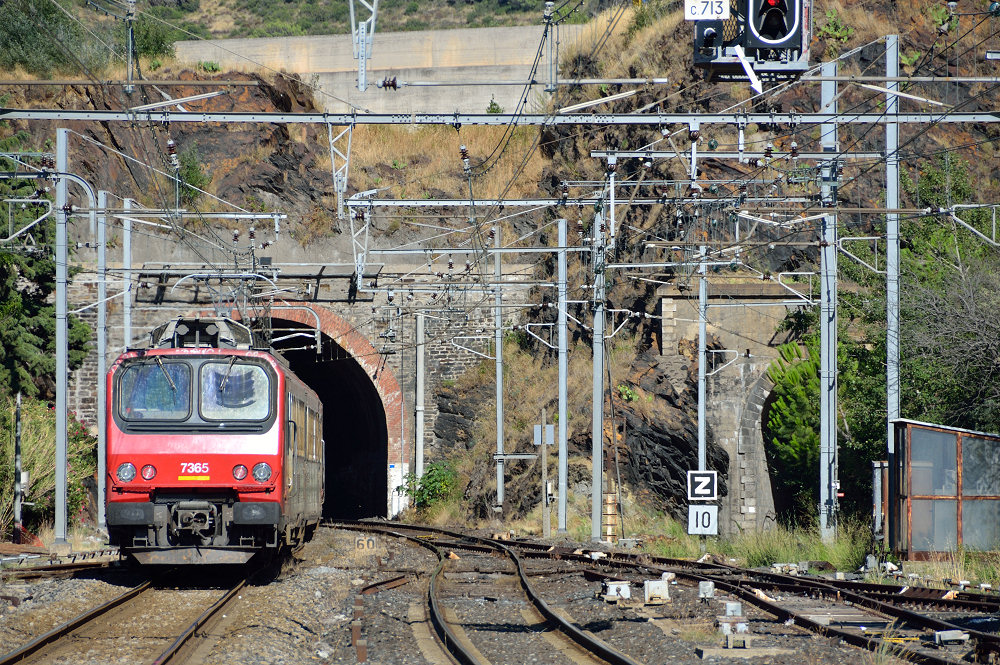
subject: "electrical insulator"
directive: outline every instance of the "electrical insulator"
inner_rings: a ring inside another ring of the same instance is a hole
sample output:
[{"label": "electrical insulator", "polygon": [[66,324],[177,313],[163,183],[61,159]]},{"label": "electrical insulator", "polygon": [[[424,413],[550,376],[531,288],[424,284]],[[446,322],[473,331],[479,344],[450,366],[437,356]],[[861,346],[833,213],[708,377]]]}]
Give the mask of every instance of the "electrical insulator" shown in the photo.
[{"label": "electrical insulator", "polygon": [[748,163],[751,167],[756,168],[760,166],[760,159],[756,158],[749,158]]},{"label": "electrical insulator", "polygon": [[582,237],[584,234],[584,225],[582,219],[578,219],[576,225],[578,234]]},{"label": "electrical insulator", "polygon": [[545,22],[550,22],[552,18],[554,2],[550,1],[546,1],[543,12],[543,18]]},{"label": "electrical insulator", "polygon": [[488,232],[488,238],[489,240],[493,240],[495,238],[496,234],[496,228],[491,226]]},{"label": "electrical insulator", "polygon": [[387,299],[390,303],[394,301],[394,297],[395,297],[394,291],[390,290],[387,295]]},{"label": "electrical insulator", "polygon": [[176,170],[180,169],[179,159],[177,153],[175,142],[171,139],[168,139],[167,144],[167,150],[170,160],[172,167]]},{"label": "electrical insulator", "polygon": [[700,130],[696,129],[690,129],[688,134],[690,143],[697,142],[700,137]]},{"label": "electrical insulator", "polygon": [[790,145],[790,155],[793,159],[797,159],[799,157],[798,146],[797,142],[792,141]]},{"label": "electrical insulator", "polygon": [[561,195],[564,202],[567,200],[569,192],[569,187],[567,182],[563,181],[561,188]]},{"label": "electrical insulator", "polygon": [[252,242],[255,238],[255,229],[252,225],[248,230],[249,236],[249,238]]},{"label": "electrical insulator", "polygon": [[652,161],[650,159],[646,159],[643,163],[643,167],[647,170],[651,169],[653,165]]},{"label": "electrical insulator", "polygon": [[464,144],[460,146],[460,155],[463,163],[464,169],[468,172],[470,168],[469,154],[466,146]]},{"label": "electrical insulator", "polygon": [[769,142],[765,148],[764,154],[765,158],[770,159],[773,157],[773,144],[770,143]]},{"label": "electrical insulator", "polygon": [[407,294],[407,300],[410,301],[414,300],[414,293],[411,291],[410,290]]},{"label": "electrical insulator", "polygon": [[949,12],[949,14],[953,15],[956,13],[957,7],[957,2],[955,1],[949,1],[947,4]]},{"label": "electrical insulator", "polygon": [[454,262],[453,260],[450,256],[448,262],[448,267],[449,271],[454,269]]},{"label": "electrical insulator", "polygon": [[615,162],[609,162],[607,169],[608,173],[615,173],[617,168],[617,163]]},{"label": "electrical insulator", "polygon": [[465,266],[465,270],[466,272],[470,272],[472,267],[470,261],[466,259]]},{"label": "electrical insulator", "polygon": [[238,242],[239,240],[239,234],[240,236],[239,230],[234,230],[233,233],[233,242],[234,244]]},{"label": "electrical insulator", "polygon": [[397,77],[387,77],[377,84],[376,86],[384,89],[388,89],[397,90],[398,86]]},{"label": "electrical insulator", "polygon": [[271,245],[272,244],[271,241],[263,241],[261,244],[261,249],[265,249]]}]

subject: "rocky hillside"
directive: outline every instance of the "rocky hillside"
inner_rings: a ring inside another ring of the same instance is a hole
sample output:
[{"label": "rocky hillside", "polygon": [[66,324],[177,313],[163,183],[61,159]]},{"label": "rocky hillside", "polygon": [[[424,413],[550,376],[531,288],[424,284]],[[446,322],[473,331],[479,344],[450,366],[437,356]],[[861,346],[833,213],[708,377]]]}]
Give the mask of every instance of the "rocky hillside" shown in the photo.
[{"label": "rocky hillside", "polygon": [[[251,210],[280,210],[290,213],[289,227],[298,242],[314,251],[349,252],[336,214],[325,128],[305,126],[223,126],[66,123],[89,140],[74,148],[73,164],[98,187],[132,196],[150,207],[167,207],[171,192],[165,179],[97,144],[137,157],[161,170],[168,163],[167,140],[189,154],[210,180],[206,190]],[[684,470],[690,468],[695,448],[693,360],[689,347],[655,352],[653,324],[640,319],[622,334],[632,340],[631,357],[617,362],[615,386],[626,385],[639,399],[613,399],[615,418],[607,433],[627,484],[659,505],[679,509]],[[706,83],[692,64],[691,25],[681,20],[678,2],[654,1],[618,20],[602,49],[577,48],[563,62],[563,76],[670,77],[670,87],[645,87],[628,99],[603,105],[601,111],[721,111],[749,98],[745,84]],[[875,74],[883,71],[881,34],[900,33],[905,73],[923,76],[981,71],[974,54],[990,43],[988,35],[975,47],[983,22],[965,38],[966,49],[944,47],[960,33],[934,6],[874,0],[817,0],[813,57],[832,57],[858,47],[859,53],[845,60],[841,74]],[[506,140],[501,129],[403,128],[358,128],[349,191],[379,187],[385,196],[464,196],[468,186],[458,156],[458,144],[468,144],[473,164],[485,159]],[[508,191],[511,196],[558,195],[563,179],[602,181],[604,165],[589,158],[590,150],[654,145],[669,150],[668,134],[682,152],[688,145],[686,127],[545,128],[535,149],[535,129],[516,130],[499,165],[475,185],[482,196],[502,192],[521,161],[528,165]],[[470,513],[484,518],[492,504],[489,422],[493,408],[491,391],[472,387],[493,384],[488,368],[470,378],[461,390],[443,385],[439,391],[439,438],[476,453],[463,467]],[[948,154],[967,161],[981,201],[997,201],[993,141],[999,137],[995,126],[954,127],[944,125],[904,129],[904,170],[909,181],[921,178],[923,156],[931,160],[942,146],[968,146]],[[293,77],[253,77],[256,86],[233,86],[227,95],[191,104],[192,109],[215,111],[315,111],[310,89]],[[664,204],[624,209],[618,258],[641,258],[646,238],[685,239],[692,220],[664,194]],[[11,107],[119,109],[134,104],[112,88],[82,84],[68,87],[12,87],[2,93]],[[983,82],[925,84],[912,92],[967,111],[996,109],[996,94]],[[842,204],[858,207],[879,205],[884,199],[880,163],[847,166],[840,196]],[[589,428],[578,424],[589,418],[588,369],[576,369],[579,390],[575,390],[572,483],[588,483]],[[764,125],[747,127],[748,146],[817,150],[817,130]],[[816,110],[817,86],[798,85],[773,91],[754,104],[755,110]],[[439,218],[376,221],[377,240],[390,244],[418,237],[417,225],[446,226],[464,222],[441,210]],[[654,313],[654,286],[624,278],[612,285],[609,306]],[[706,158],[701,161],[701,178],[729,181],[721,191],[737,194],[740,182],[759,174],[756,166]],[[617,173],[620,180],[687,178],[680,160],[663,160],[647,167],[641,160],[624,160]],[[521,467],[513,464],[507,498],[515,515],[537,504],[537,489]],[[786,250],[752,257],[762,272],[810,267],[816,258],[807,250]],[[49,123],[17,122],[0,129],[7,136],[26,130],[22,148],[42,148],[54,140],[54,127]],[[842,148],[881,150],[882,130],[861,126],[843,129]],[[876,91],[846,84],[840,109],[881,108]],[[551,375],[555,357],[540,346],[525,342],[516,347],[532,359],[524,367]],[[512,420],[533,419],[542,405],[555,411],[552,390],[508,411]],[[619,85],[562,92],[553,104],[560,106],[624,90]],[[795,182],[790,171],[773,195],[803,195],[817,192],[815,174]],[[710,140],[725,148],[736,143],[734,128],[713,128],[702,131],[703,156]],[[865,214],[846,215],[847,225],[860,233],[875,229],[877,220]],[[517,221],[522,231],[543,226],[554,213],[540,213]],[[711,443],[711,466],[721,470],[728,464],[723,451]],[[171,70],[169,65],[156,76],[209,78],[208,74]],[[587,267],[577,262],[570,268],[576,283],[585,284]],[[541,308],[527,315],[540,322],[553,319],[552,310]],[[171,88],[174,96],[198,94],[203,88]],[[577,331],[574,343],[589,345],[588,331]],[[551,276],[555,266],[541,262],[538,276]],[[441,3],[458,15],[470,9],[460,4]],[[195,205],[207,210],[218,204],[203,196]],[[245,74],[217,73],[216,79],[248,78]],[[594,211],[580,211],[580,218],[588,227]],[[228,6],[243,12],[244,0],[234,0]],[[200,13],[213,8],[208,0],[201,0]],[[526,434],[514,446],[531,445]],[[588,319],[585,305],[574,314]],[[387,12],[402,3],[383,3]],[[549,230],[538,241],[552,242]]]}]

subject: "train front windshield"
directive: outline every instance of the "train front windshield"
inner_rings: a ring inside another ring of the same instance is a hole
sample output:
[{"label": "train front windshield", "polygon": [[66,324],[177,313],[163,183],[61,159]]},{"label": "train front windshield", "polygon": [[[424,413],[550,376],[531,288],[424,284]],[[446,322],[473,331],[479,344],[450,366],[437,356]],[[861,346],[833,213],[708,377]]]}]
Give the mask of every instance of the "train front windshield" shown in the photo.
[{"label": "train front windshield", "polygon": [[270,393],[268,376],[260,365],[238,365],[231,363],[207,362],[200,367],[201,385],[200,413],[205,420],[239,420],[260,421],[268,418],[270,411]]},{"label": "train front windshield", "polygon": [[161,420],[180,421],[185,420],[190,416],[191,390],[191,368],[187,363],[167,362],[162,361],[130,365],[124,371],[119,384],[119,407],[121,416],[128,420]]},{"label": "train front windshield", "polygon": [[272,409],[271,386],[272,378],[261,364],[237,362],[236,356],[221,360],[210,359],[186,361],[168,360],[145,360],[125,366],[117,385],[117,404],[119,417],[129,422],[142,421],[201,422],[209,423],[239,421],[262,423],[270,418]]}]

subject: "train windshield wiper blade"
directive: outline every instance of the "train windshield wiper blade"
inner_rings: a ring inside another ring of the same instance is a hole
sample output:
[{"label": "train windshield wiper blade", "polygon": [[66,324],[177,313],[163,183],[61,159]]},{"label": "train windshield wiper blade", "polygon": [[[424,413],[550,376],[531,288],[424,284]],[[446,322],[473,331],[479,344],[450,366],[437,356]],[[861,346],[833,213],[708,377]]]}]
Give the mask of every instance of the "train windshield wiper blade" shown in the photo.
[{"label": "train windshield wiper blade", "polygon": [[160,369],[167,381],[169,385],[173,392],[177,392],[176,386],[174,382],[165,368],[161,358],[158,356],[154,356],[154,360]]},{"label": "train windshield wiper blade", "polygon": [[219,389],[220,394],[225,391],[225,387],[229,378],[234,365],[238,357],[234,355],[230,357],[226,372],[220,384]]}]

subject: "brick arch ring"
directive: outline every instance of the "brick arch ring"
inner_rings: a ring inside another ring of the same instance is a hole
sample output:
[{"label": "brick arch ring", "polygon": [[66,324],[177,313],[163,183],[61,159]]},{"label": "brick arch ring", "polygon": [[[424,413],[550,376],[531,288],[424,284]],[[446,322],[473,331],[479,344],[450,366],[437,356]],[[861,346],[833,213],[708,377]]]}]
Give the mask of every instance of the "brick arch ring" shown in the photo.
[{"label": "brick arch ring", "polygon": [[[403,393],[397,378],[390,369],[383,364],[381,355],[366,337],[349,322],[326,307],[311,302],[297,301],[284,301],[272,308],[271,318],[298,323],[312,328],[317,326],[320,331],[349,354],[362,368],[371,380],[381,400],[386,419],[388,478],[390,488],[398,487],[409,468],[409,448],[405,444],[406,438]],[[402,506],[393,506],[394,498],[390,497],[388,511],[392,517]],[[234,311],[234,319],[239,317]]]}]

